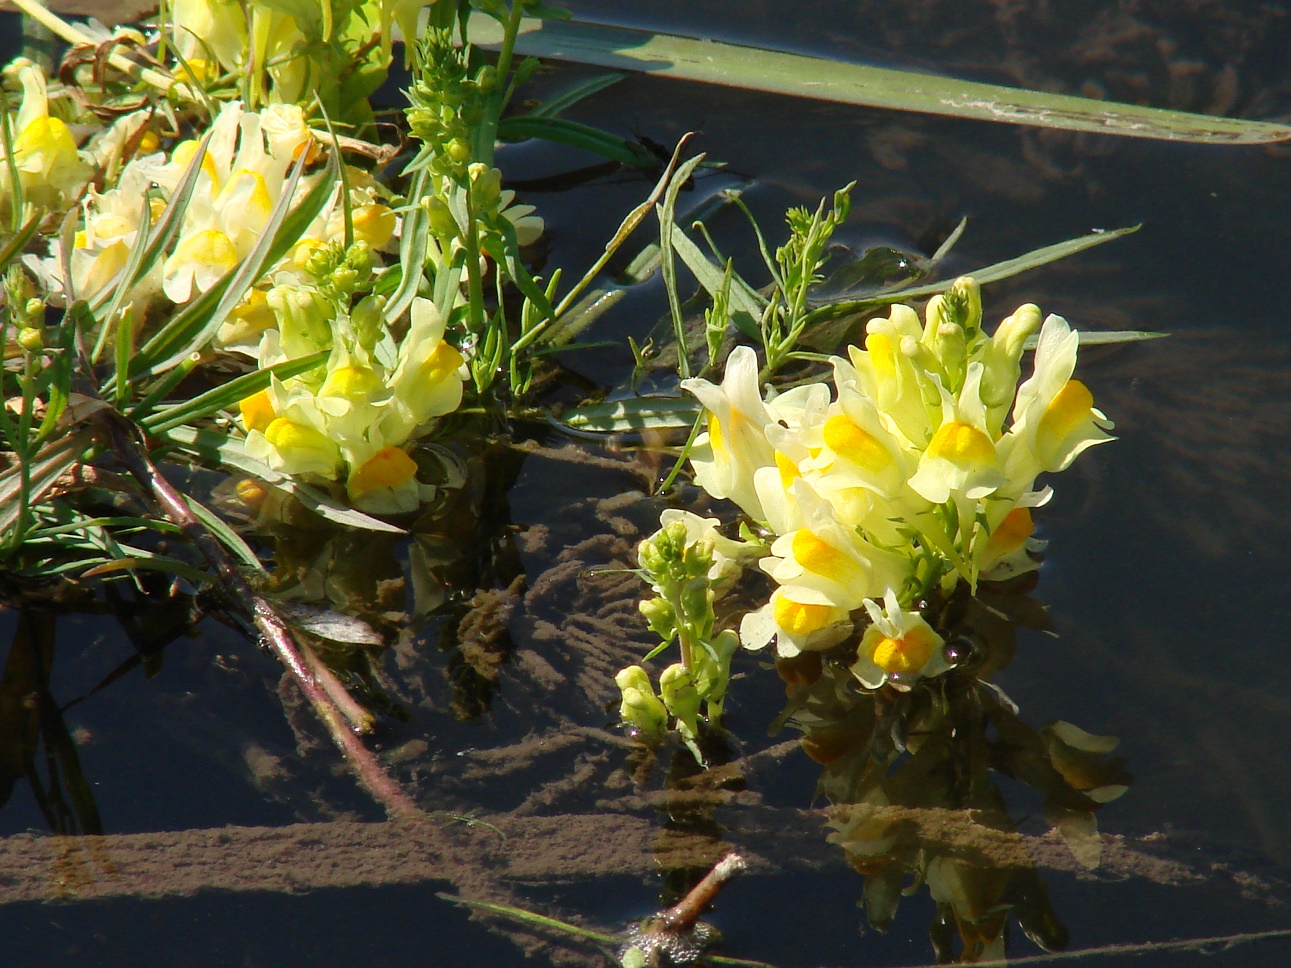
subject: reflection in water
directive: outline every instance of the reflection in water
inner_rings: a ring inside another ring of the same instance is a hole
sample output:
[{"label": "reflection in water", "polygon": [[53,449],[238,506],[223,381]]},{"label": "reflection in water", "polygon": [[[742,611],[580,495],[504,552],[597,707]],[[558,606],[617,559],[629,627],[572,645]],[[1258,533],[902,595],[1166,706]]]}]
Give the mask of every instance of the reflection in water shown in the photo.
[{"label": "reflection in water", "polygon": [[1009,586],[979,589],[977,597],[960,594],[938,609],[934,625],[944,630],[955,670],[902,692],[889,685],[875,692],[862,691],[846,666],[810,652],[778,663],[790,700],[780,720],[802,730],[802,748],[823,767],[818,789],[832,804],[829,839],[841,847],[852,866],[865,877],[863,902],[870,925],[884,931],[892,925],[900,899],[926,885],[937,908],[930,934],[940,963],[1003,957],[1010,914],[1030,939],[1050,952],[1066,947],[1067,933],[1050,904],[1045,886],[1023,845],[1016,820],[993,773],[1021,782],[1041,796],[1044,814],[1083,865],[1096,867],[1101,852],[1094,811],[1126,790],[1130,779],[1110,752],[1118,742],[1058,720],[1036,729],[1021,720],[1017,707],[987,678],[1005,666],[1014,654],[1016,626],[1044,628],[1044,612],[1015,581]]},{"label": "reflection in water", "polygon": [[433,483],[436,492],[412,520],[403,522],[408,534],[358,531],[337,527],[305,509],[290,495],[244,480],[227,486],[249,524],[273,540],[273,568],[263,590],[285,605],[295,628],[363,706],[406,720],[398,688],[384,675],[380,658],[388,641],[406,645],[426,623],[436,622],[439,649],[448,656],[445,672],[452,693],[448,703],[457,719],[468,720],[488,711],[501,666],[512,648],[504,621],[523,579],[505,498],[523,460],[523,451],[503,445],[453,448],[439,444],[424,444],[412,453],[419,465],[419,480]]}]

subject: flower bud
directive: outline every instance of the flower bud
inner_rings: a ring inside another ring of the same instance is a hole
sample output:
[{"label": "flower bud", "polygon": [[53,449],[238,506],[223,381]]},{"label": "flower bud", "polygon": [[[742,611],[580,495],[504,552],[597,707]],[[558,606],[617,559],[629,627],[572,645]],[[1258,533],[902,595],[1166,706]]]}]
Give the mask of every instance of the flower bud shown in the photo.
[{"label": "flower bud", "polygon": [[984,404],[991,408],[1006,408],[1013,399],[1021,372],[1020,361],[1027,339],[1037,331],[1041,324],[1041,312],[1035,304],[1024,304],[1002,322],[989,340],[984,344],[981,357],[984,369],[981,385],[981,397]]},{"label": "flower bud", "polygon": [[439,239],[453,239],[459,234],[459,227],[450,209],[442,199],[432,196],[428,196],[422,200],[422,207],[428,214],[431,232]]},{"label": "flower bud", "polygon": [[681,663],[676,663],[664,670],[659,679],[660,695],[668,712],[677,719],[679,726],[692,738],[698,734],[698,722],[700,706],[702,701],[691,674]]},{"label": "flower bud", "polygon": [[945,303],[947,315],[966,335],[970,346],[980,334],[982,310],[981,303],[980,287],[976,280],[968,276],[963,276],[956,279],[947,293]]},{"label": "flower bud", "polygon": [[29,352],[39,352],[44,346],[44,340],[43,333],[40,329],[32,328],[22,328],[17,335],[17,342],[21,348]]},{"label": "flower bud", "polygon": [[614,678],[621,692],[620,716],[626,724],[649,737],[655,737],[664,731],[667,720],[667,709],[655,694],[648,675],[642,667],[633,665],[622,670]]},{"label": "flower bud", "polygon": [[665,642],[670,642],[676,633],[676,616],[673,608],[662,596],[641,601],[638,607],[640,612],[647,621],[649,628]]},{"label": "flower bud", "polygon": [[455,165],[461,165],[469,161],[472,155],[472,149],[468,140],[458,137],[452,139],[445,148],[445,156]]},{"label": "flower bud", "polygon": [[469,169],[472,199],[477,211],[493,211],[498,207],[501,191],[501,171],[479,162],[470,165]]}]

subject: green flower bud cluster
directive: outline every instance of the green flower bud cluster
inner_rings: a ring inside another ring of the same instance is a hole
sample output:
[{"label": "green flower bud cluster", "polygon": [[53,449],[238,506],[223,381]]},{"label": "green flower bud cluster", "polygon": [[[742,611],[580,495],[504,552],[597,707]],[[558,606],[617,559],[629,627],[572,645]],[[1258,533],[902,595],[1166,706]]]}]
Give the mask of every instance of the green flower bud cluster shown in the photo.
[{"label": "green flower bud cluster", "polygon": [[315,282],[320,293],[336,302],[342,307],[348,307],[351,295],[371,287],[375,263],[370,245],[362,239],[354,241],[348,248],[335,241],[316,247],[306,259],[304,268]]},{"label": "green flower bud cluster", "polygon": [[17,265],[10,267],[4,278],[4,296],[10,319],[16,331],[14,338],[20,348],[31,353],[39,353],[45,347],[45,302],[36,295],[31,280]]},{"label": "green flower bud cluster", "polygon": [[489,65],[482,66],[472,74],[467,52],[453,45],[451,32],[431,29],[418,44],[417,77],[408,93],[410,103],[406,112],[412,134],[424,146],[413,167],[428,166],[434,174],[461,180],[473,156],[473,130],[483,116],[485,104],[497,85],[496,69]]},{"label": "green flower bud cluster", "polygon": [[692,535],[684,520],[673,520],[639,545],[638,558],[643,577],[652,584],[656,595],[641,602],[639,608],[652,631],[662,639],[661,649],[678,640],[682,660],[667,667],[660,676],[657,695],[642,667],[632,665],[615,677],[623,696],[620,711],[624,722],[647,738],[658,739],[671,717],[682,740],[702,763],[698,742],[701,718],[714,728],[720,727],[722,707],[730,677],[731,659],[740,646],[738,635],[729,629],[715,633],[715,581],[725,572],[711,537]]}]

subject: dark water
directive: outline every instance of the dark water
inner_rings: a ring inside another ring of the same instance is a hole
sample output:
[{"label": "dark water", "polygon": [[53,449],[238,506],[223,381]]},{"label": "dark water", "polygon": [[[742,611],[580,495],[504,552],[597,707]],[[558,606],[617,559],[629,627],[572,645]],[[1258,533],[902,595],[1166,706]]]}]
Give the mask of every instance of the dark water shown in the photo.
[{"label": "dark water", "polygon": [[[745,197],[764,223],[856,179],[846,242],[930,252],[962,215],[971,220],[947,271],[962,272],[1091,230],[1143,223],[1138,234],[985,290],[989,322],[1032,300],[1083,328],[1167,330],[1171,339],[1083,356],[1083,376],[1121,439],[1084,455],[1037,519],[1050,548],[1035,597],[1047,606],[1058,638],[1028,632],[998,680],[1033,726],[1060,719],[1119,738],[1133,786],[1098,813],[1100,829],[1177,868],[1174,878],[1115,868],[1098,876],[1041,866],[1053,908],[1069,930],[1073,949],[1284,929],[1291,865],[1285,580],[1291,469],[1291,359],[1285,267],[1291,232],[1291,149],[1205,147],[1084,137],[852,108],[634,77],[578,108],[571,116],[665,144],[698,130],[697,146],[753,182]],[[412,718],[383,726],[381,747],[406,752],[399,773],[429,808],[524,817],[636,817],[662,830],[669,823],[657,800],[666,762],[639,788],[628,778],[631,751],[612,741],[606,684],[616,655],[587,657],[539,626],[613,595],[591,578],[551,578],[563,549],[601,533],[648,531],[661,503],[614,498],[645,484],[632,468],[570,460],[561,437],[534,427],[535,452],[491,462],[477,502],[490,517],[481,527],[456,522],[452,544],[473,587],[504,589],[522,573],[528,590],[501,619],[508,633],[493,685],[436,642],[455,618],[433,617],[382,661]],[[285,716],[276,666],[250,643],[210,620],[91,696],[91,690],[136,651],[110,616],[58,615],[49,685],[106,835],[380,817],[302,712]],[[1274,119],[1291,109],[1285,57],[1288,10],[1271,4],[1246,13],[1200,3],[1173,21],[1086,4],[928,4],[574,4],[587,17],[1014,82]],[[302,888],[297,895],[258,889],[254,864],[243,881],[182,896],[13,901],[0,910],[5,963],[35,965],[520,964],[523,948],[434,897],[445,881]],[[770,763],[756,756],[793,735],[765,736],[783,695],[776,675],[746,654],[731,704],[732,753],[748,759],[743,790],[704,812],[673,811],[673,826],[709,827],[736,845],[774,821],[784,840],[754,840],[770,863],[729,887],[713,917],[728,939],[722,953],[784,965],[905,965],[929,962],[927,891],[905,900],[889,934],[862,928],[861,881],[808,813],[819,768],[797,751]],[[657,906],[666,883],[643,865],[631,872],[590,869],[573,859],[528,878],[500,879],[512,904],[610,929]],[[548,220],[552,264],[585,265],[648,183],[618,174],[566,191],[529,194]],[[1285,965],[1288,942],[1273,940],[1209,953],[1158,950],[1135,964]],[[655,284],[627,297],[591,338],[644,334],[664,309]],[[501,156],[509,176],[535,178],[590,163],[568,150],[521,144]],[[0,813],[0,834],[51,829],[27,781],[20,778]],[[626,351],[602,348],[566,359],[593,384],[614,385],[631,369]],[[1032,793],[1002,780],[1020,830],[1039,835],[1046,827]],[[720,215],[712,230],[729,250],[753,255],[738,216]],[[537,958],[596,963],[587,948],[541,948]],[[614,558],[591,546],[573,557],[578,569]],[[1015,928],[1009,955],[1039,953]],[[0,616],[6,642],[18,624],[10,611]],[[711,192],[730,179],[715,175],[695,192]],[[47,783],[44,746],[32,761]],[[1086,958],[1118,965],[1127,954]]]}]

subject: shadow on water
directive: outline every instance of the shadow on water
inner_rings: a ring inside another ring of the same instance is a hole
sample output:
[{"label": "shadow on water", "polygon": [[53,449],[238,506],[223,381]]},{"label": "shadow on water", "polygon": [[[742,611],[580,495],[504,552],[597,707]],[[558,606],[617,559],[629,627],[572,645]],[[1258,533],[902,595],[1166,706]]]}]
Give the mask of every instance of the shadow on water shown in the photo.
[{"label": "shadow on water", "polygon": [[[701,772],[681,749],[646,753],[613,726],[614,672],[649,651],[629,567],[665,502],[645,496],[663,469],[656,455],[566,439],[543,427],[479,451],[440,442],[419,457],[441,483],[440,496],[399,542],[337,532],[266,495],[237,498],[246,522],[273,520],[271,593],[307,605],[299,621],[364,703],[384,713],[374,744],[423,806],[458,819],[411,829],[380,823],[294,690],[241,629],[218,625],[219,602],[113,594],[24,604],[0,614],[6,648],[0,680],[0,900],[7,928],[0,950],[12,964],[430,964],[606,963],[605,953],[530,926],[468,916],[435,898],[441,890],[610,928],[673,901],[733,844],[751,859],[751,871],[724,891],[710,919],[726,934],[722,953],[785,965],[899,965],[1067,948],[1092,964],[1119,964],[1129,953],[1101,946],[1146,943],[1135,964],[1283,965],[1286,939],[1176,950],[1168,941],[1281,930],[1291,877],[1283,594],[1291,420],[1284,262],[1291,218],[1286,149],[1204,149],[995,128],[632,78],[570,115],[664,143],[702,128],[700,145],[754,180],[744,197],[765,224],[855,178],[860,182],[846,241],[854,250],[929,254],[963,214],[972,219],[947,271],[962,271],[1097,227],[1145,223],[1138,235],[985,291],[990,320],[1030,300],[1086,329],[1166,329],[1171,340],[1085,355],[1081,367],[1122,440],[1094,452],[1037,519],[1051,544],[1039,587],[956,604],[967,654],[961,671],[907,692],[858,693],[844,667],[814,660],[780,667],[741,655],[717,766]],[[1201,3],[1168,24],[1142,11],[1072,3],[975,7],[932,1],[904,5],[632,4],[621,20],[939,70],[990,80],[1266,118],[1288,111],[1287,10]],[[584,264],[646,185],[618,174],[531,196],[548,217],[552,260]],[[630,293],[590,339],[646,333],[664,311],[661,292],[650,283]],[[632,364],[624,349],[593,349],[563,360],[593,386],[624,384]],[[539,178],[586,165],[575,152],[520,144],[501,163]],[[742,222],[724,213],[711,226],[722,247],[753,257]],[[1135,779],[1128,784],[1105,734],[1116,734]],[[616,19],[615,5],[587,2],[577,12]],[[684,490],[680,502],[705,512],[707,498]]]}]

